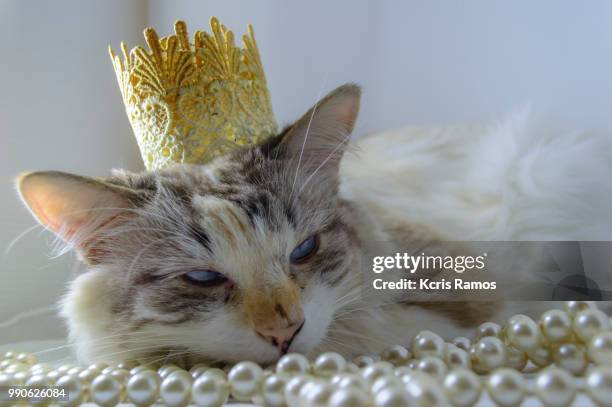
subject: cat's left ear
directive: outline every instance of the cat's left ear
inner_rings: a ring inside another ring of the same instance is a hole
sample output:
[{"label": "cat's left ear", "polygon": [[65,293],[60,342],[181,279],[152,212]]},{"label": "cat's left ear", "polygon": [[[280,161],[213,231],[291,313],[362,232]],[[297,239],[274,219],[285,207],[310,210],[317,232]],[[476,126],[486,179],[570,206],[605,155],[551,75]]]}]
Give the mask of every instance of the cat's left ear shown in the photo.
[{"label": "cat's left ear", "polygon": [[339,87],[318,102],[295,123],[280,136],[280,142],[276,147],[281,148],[284,154],[290,157],[292,162],[300,162],[300,168],[321,169],[330,169],[337,170],[341,159],[347,148],[359,111],[361,90],[356,84],[346,84]]}]

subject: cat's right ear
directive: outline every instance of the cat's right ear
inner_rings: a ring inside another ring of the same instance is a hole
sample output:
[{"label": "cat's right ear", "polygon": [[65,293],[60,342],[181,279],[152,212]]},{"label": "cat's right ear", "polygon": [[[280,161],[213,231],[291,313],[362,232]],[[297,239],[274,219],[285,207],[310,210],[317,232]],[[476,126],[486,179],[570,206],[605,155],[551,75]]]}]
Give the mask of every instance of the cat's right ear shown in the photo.
[{"label": "cat's right ear", "polygon": [[62,172],[51,171],[27,173],[17,178],[17,186],[21,199],[39,223],[67,242],[75,245],[77,250],[86,257],[89,255],[97,232],[116,223],[130,214],[130,209],[135,207],[138,197],[136,192],[127,188],[107,183],[98,179],[79,176]]}]

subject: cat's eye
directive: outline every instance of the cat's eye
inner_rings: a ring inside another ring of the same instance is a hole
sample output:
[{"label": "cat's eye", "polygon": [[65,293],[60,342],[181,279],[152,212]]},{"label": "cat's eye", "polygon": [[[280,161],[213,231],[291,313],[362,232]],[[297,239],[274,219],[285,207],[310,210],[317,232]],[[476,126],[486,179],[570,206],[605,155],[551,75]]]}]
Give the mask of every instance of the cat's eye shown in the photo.
[{"label": "cat's eye", "polygon": [[295,264],[299,264],[303,263],[307,261],[315,255],[318,250],[319,246],[319,239],[318,235],[314,235],[303,241],[297,246],[293,250],[290,255],[290,261]]},{"label": "cat's eye", "polygon": [[186,281],[192,284],[200,286],[209,287],[220,285],[226,282],[227,278],[220,273],[210,270],[195,270],[186,273],[183,275]]}]

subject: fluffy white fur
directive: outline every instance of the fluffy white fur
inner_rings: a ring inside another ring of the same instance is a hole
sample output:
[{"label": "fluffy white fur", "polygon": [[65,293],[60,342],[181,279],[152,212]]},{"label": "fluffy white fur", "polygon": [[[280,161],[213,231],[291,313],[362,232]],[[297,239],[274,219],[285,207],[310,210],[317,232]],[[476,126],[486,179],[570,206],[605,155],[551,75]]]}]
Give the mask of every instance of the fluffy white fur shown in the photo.
[{"label": "fluffy white fur", "polygon": [[468,125],[409,127],[395,131],[372,135],[359,141],[359,154],[345,156],[342,164],[343,192],[352,199],[365,204],[381,216],[424,225],[454,240],[606,240],[612,236],[612,134],[559,128],[525,110],[498,123],[487,125]]}]

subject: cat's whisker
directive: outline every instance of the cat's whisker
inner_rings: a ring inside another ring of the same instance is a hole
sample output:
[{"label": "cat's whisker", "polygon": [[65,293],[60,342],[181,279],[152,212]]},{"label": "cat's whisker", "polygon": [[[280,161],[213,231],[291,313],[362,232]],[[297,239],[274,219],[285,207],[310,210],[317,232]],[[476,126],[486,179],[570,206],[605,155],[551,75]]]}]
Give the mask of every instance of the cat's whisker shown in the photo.
[{"label": "cat's whisker", "polygon": [[24,231],[18,234],[7,246],[4,253],[6,257],[9,254],[15,245],[23,238],[33,231],[37,229],[43,231],[46,229],[42,226],[38,224],[28,228]]}]

